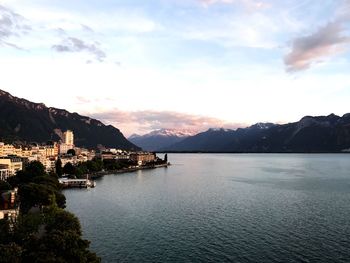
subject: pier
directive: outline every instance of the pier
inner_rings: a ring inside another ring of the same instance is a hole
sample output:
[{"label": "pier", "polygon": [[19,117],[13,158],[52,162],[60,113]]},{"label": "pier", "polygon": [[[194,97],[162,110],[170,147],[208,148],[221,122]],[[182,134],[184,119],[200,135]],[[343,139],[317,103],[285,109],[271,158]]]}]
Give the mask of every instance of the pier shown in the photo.
[{"label": "pier", "polygon": [[96,186],[96,182],[92,180],[88,179],[75,179],[61,178],[60,177],[59,182],[63,187],[64,188],[93,188]]}]

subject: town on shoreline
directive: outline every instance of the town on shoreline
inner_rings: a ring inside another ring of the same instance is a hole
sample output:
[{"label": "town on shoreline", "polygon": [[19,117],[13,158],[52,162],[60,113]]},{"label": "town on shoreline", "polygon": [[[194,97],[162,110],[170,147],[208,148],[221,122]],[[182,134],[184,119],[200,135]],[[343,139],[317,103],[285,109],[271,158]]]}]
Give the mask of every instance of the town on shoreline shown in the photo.
[{"label": "town on shoreline", "polygon": [[94,179],[110,174],[125,173],[143,169],[150,169],[169,166],[166,153],[163,160],[153,152],[131,151],[101,147],[97,151],[74,146],[74,132],[67,129],[59,142],[54,142],[26,144],[21,143],[7,144],[0,141],[0,262],[36,262],[39,257],[41,262],[51,262],[54,257],[59,262],[101,262],[100,258],[89,249],[89,241],[83,239],[81,227],[79,220],[75,215],[65,210],[66,206],[66,199],[62,190],[71,187],[85,188],[94,187],[96,183]]},{"label": "town on shoreline", "polygon": [[[0,141],[0,181],[6,181],[15,176],[19,172],[25,169],[27,165],[33,162],[37,162],[41,163],[47,174],[52,174],[58,177],[58,181],[62,188],[67,188],[76,187],[83,188],[94,187],[95,183],[93,180],[108,174],[116,174],[130,172],[145,169],[150,169],[162,167],[166,167],[170,164],[167,159],[167,153],[163,159],[159,158],[154,152],[136,151],[129,151],[120,149],[100,147],[98,151],[74,146],[74,133],[70,129],[63,133],[62,139],[58,142],[51,141],[46,143],[40,144],[35,143],[29,144],[6,144]],[[16,217],[19,209],[15,210],[0,211],[0,218]],[[9,196],[16,196],[18,192],[12,192]]]}]

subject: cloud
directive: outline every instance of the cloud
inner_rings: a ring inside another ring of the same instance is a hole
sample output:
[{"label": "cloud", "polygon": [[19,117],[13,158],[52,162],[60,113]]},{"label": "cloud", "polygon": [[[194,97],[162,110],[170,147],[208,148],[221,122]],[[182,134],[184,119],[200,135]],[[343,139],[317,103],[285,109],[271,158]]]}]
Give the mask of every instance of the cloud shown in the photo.
[{"label": "cloud", "polygon": [[[69,37],[67,30],[59,25],[61,25],[72,30],[78,29],[78,32],[89,33],[89,38],[94,31],[90,27],[85,24],[80,23],[75,23],[64,20],[59,20],[51,22],[51,20],[45,21],[36,20],[32,17],[30,21],[25,18],[21,15],[4,6],[0,5],[0,45],[7,46],[20,50],[27,50],[10,41],[12,37],[19,37],[30,32],[36,36],[45,34],[45,38],[50,39],[52,32],[64,39],[59,44],[53,45],[49,42],[47,46],[58,52],[86,52],[93,55],[95,60],[102,62],[106,57],[106,53],[100,48],[100,44],[96,41],[90,43],[86,42],[79,38],[75,37]],[[29,37],[29,41],[22,40],[23,43],[28,43],[31,45],[37,41]],[[41,46],[44,41],[40,37],[40,42]],[[29,50],[34,47],[30,47]],[[28,25],[30,22],[31,26]]]},{"label": "cloud", "polygon": [[17,37],[27,33],[27,32],[31,30],[31,27],[25,23],[25,19],[23,17],[9,9],[1,5],[0,6],[0,45],[4,45],[12,47],[18,49],[22,49],[15,44],[7,41],[12,37],[17,36]]},{"label": "cloud", "polygon": [[138,133],[143,134],[155,130],[163,128],[181,130],[188,130],[198,132],[213,128],[221,127],[234,129],[247,126],[243,124],[231,123],[216,118],[170,111],[157,111],[151,110],[127,112],[116,109],[98,113],[89,113],[89,116],[96,118],[119,128],[127,134]]},{"label": "cloud", "polygon": [[350,30],[349,26],[350,18],[350,1],[346,0],[340,0],[334,14],[332,19],[326,24],[314,32],[308,35],[296,38],[291,41],[291,51],[284,57],[284,61],[287,72],[292,72],[304,70],[309,68],[313,65],[333,56],[346,52],[348,50],[350,43]]},{"label": "cloud", "polygon": [[77,104],[84,104],[89,103],[92,101],[82,96],[77,96],[76,99]]},{"label": "cloud", "polygon": [[262,9],[269,7],[269,4],[265,2],[256,0],[199,0],[200,3],[207,7],[214,4],[237,4],[242,6],[248,10],[251,11]]},{"label": "cloud", "polygon": [[82,24],[81,25],[82,29],[87,32],[90,33],[94,33],[94,30],[90,27],[86,25]]},{"label": "cloud", "polygon": [[307,36],[296,38],[293,42],[291,52],[285,56],[284,61],[287,71],[291,72],[296,71],[304,70],[309,68],[313,64],[324,58],[344,52],[350,43],[350,37],[345,34],[345,26],[340,22],[331,22],[325,26],[320,28],[315,32]]},{"label": "cloud", "polygon": [[52,49],[58,52],[87,52],[93,55],[97,61],[102,62],[103,62],[106,57],[106,56],[105,52],[101,49],[99,47],[99,43],[97,42],[91,43],[87,43],[80,39],[73,37],[68,37],[63,40],[61,44],[55,45],[52,46]]}]

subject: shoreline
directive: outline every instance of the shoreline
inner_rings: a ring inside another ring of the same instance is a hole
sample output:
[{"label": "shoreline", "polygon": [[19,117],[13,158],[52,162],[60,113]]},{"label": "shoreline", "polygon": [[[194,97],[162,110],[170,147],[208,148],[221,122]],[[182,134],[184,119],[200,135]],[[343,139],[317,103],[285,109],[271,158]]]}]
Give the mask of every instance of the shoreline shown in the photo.
[{"label": "shoreline", "polygon": [[141,170],[147,170],[161,168],[166,168],[169,166],[171,166],[171,163],[164,163],[166,164],[152,165],[147,166],[133,167],[116,170],[103,171],[84,175],[88,177],[88,179],[92,180],[100,178],[106,175],[116,174],[120,174],[133,172]]}]

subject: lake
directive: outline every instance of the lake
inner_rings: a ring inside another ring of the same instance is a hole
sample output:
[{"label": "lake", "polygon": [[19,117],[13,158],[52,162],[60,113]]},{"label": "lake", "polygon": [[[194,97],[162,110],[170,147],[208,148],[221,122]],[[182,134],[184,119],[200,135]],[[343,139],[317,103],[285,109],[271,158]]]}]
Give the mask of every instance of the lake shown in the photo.
[{"label": "lake", "polygon": [[64,190],[67,200],[67,208],[78,216],[81,222],[85,238],[91,241],[91,249],[101,257],[103,262],[350,262],[350,155],[343,154],[169,154],[169,160],[173,165],[169,167],[123,174],[105,176],[97,181],[97,188],[85,190]]}]

